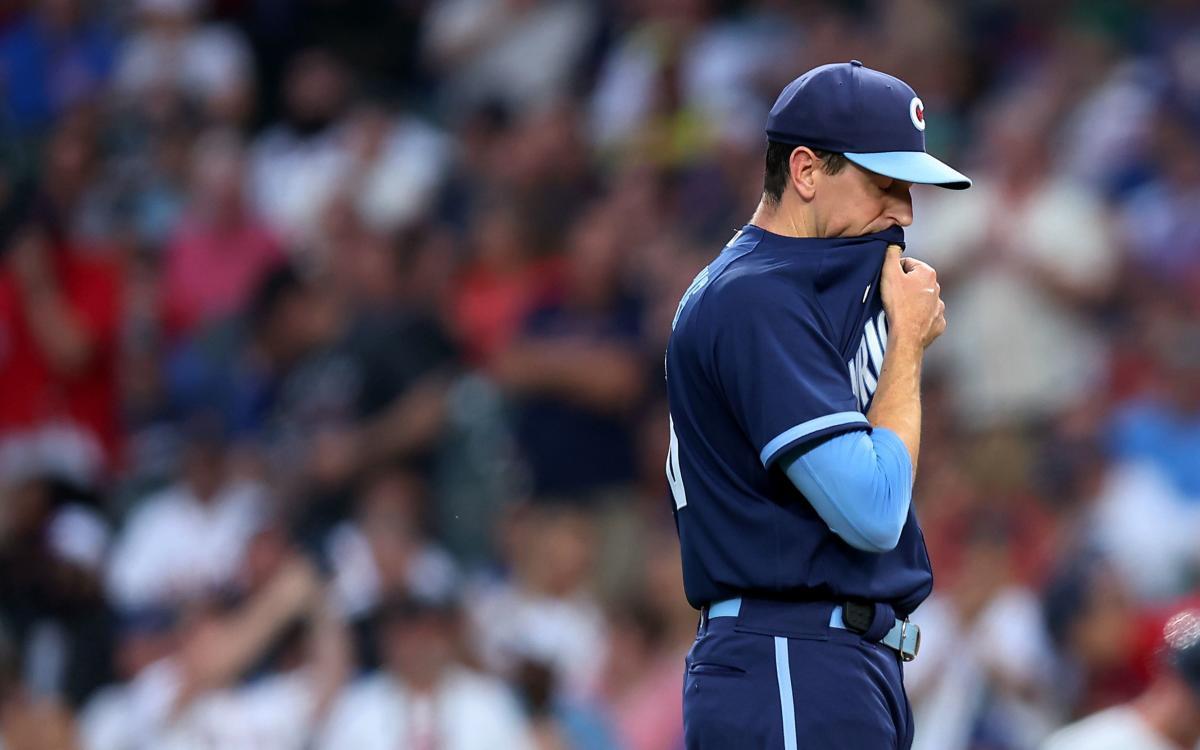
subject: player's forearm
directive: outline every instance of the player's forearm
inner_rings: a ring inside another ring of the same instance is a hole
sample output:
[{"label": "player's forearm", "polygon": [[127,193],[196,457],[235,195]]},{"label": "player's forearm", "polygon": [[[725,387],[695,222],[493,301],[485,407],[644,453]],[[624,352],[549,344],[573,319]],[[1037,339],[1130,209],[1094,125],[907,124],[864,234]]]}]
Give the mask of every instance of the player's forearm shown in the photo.
[{"label": "player's forearm", "polygon": [[867,416],[871,425],[889,429],[899,437],[909,452],[915,477],[918,465],[921,423],[920,382],[924,349],[921,342],[890,335],[877,389]]}]

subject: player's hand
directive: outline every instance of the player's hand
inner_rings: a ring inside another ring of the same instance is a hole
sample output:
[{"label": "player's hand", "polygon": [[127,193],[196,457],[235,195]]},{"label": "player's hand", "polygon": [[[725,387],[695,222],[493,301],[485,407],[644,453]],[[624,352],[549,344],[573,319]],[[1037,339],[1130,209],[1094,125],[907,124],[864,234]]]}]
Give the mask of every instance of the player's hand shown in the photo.
[{"label": "player's hand", "polygon": [[901,247],[893,244],[888,246],[882,271],[881,294],[888,321],[889,339],[914,342],[924,348],[929,346],[946,328],[945,305],[940,296],[940,287],[935,270],[927,264],[913,258],[901,257]]}]

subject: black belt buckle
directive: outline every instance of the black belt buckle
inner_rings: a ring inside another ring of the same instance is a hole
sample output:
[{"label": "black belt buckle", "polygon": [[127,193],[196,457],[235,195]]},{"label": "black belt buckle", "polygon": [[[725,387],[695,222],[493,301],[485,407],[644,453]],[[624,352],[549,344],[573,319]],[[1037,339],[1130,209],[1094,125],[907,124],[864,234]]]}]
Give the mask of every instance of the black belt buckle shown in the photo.
[{"label": "black belt buckle", "polygon": [[874,618],[874,605],[858,602],[847,602],[842,606],[843,622],[847,629],[860,634],[866,633],[870,628]]}]

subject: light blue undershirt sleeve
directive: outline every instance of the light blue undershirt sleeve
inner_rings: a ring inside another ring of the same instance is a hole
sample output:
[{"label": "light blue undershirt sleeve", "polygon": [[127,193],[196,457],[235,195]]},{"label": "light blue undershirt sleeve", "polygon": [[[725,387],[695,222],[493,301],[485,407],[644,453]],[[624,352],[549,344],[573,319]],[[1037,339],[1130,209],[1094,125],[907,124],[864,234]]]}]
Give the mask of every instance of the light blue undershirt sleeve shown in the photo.
[{"label": "light blue undershirt sleeve", "polygon": [[912,497],[912,463],[907,449],[901,439],[891,430],[876,427],[870,432],[858,430],[838,435],[809,449],[801,448],[781,458],[780,464],[792,482],[804,495],[833,532],[857,549],[878,553],[889,551],[897,545],[907,517]]}]

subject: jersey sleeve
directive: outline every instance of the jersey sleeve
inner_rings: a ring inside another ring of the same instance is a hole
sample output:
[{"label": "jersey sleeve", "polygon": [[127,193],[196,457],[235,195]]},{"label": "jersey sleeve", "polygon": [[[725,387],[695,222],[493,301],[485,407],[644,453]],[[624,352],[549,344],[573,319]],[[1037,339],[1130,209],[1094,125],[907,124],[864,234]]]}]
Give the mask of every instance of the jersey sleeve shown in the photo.
[{"label": "jersey sleeve", "polygon": [[870,426],[851,387],[849,367],[830,338],[815,300],[778,278],[742,278],[726,287],[715,309],[713,355],[717,381],[736,419],[758,452],[761,462],[767,467],[786,451],[817,438]]}]

